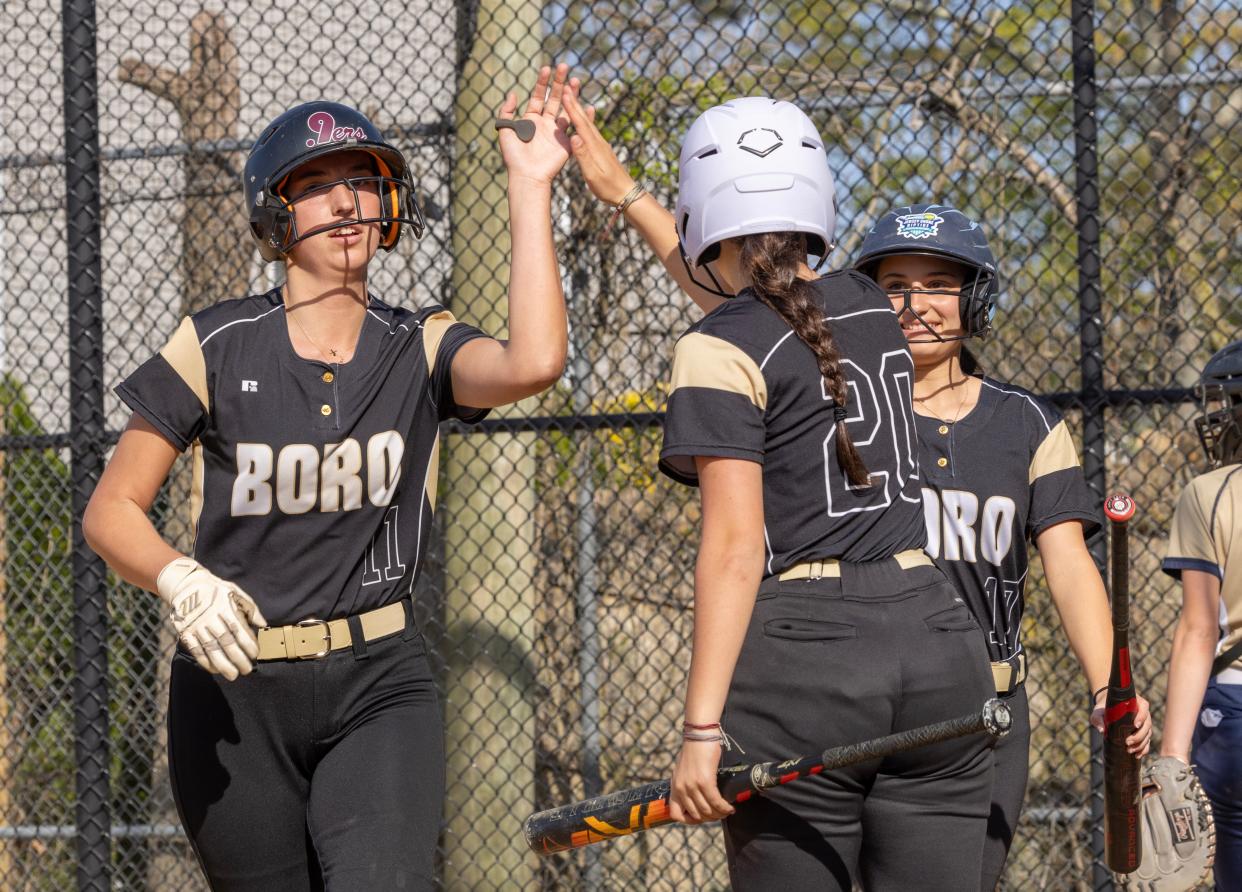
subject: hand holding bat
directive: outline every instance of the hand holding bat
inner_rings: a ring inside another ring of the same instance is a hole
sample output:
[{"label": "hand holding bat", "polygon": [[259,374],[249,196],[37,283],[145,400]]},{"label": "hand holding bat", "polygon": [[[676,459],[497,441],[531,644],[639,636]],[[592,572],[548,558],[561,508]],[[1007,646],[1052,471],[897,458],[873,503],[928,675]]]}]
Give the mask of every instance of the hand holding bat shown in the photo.
[{"label": "hand holding bat", "polygon": [[[824,772],[956,738],[984,732],[998,738],[1010,730],[1011,718],[1007,705],[997,699],[989,699],[979,712],[862,742],[830,748],[814,756],[719,769],[716,779],[724,801],[741,804],[761,791]],[[523,829],[531,850],[543,855],[569,850],[672,823],[668,808],[670,781],[664,780],[540,812],[528,817]]]}]

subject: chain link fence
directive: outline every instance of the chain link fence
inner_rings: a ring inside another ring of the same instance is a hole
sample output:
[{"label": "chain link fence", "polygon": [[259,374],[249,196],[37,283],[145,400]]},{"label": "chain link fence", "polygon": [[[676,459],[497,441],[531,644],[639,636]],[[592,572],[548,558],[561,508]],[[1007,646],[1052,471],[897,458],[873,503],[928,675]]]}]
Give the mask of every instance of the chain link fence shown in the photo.
[{"label": "chain link fence", "polygon": [[[1181,598],[1157,568],[1174,497],[1203,459],[1189,425],[1197,369],[1241,330],[1242,4],[1235,0],[1075,3],[888,0],[636,3],[632,0],[412,0],[203,0],[27,0],[0,5],[0,662],[0,889],[203,889],[171,801],[163,737],[171,635],[153,598],[116,581],[85,546],[75,522],[127,415],[110,387],[162,344],[186,312],[275,283],[278,269],[261,263],[245,231],[239,173],[250,141],[267,120],[299,101],[327,97],[361,107],[410,158],[431,229],[376,263],[372,290],[395,304],[442,303],[489,332],[503,333],[508,250],[503,172],[490,122],[507,89],[529,90],[538,64],[553,57],[573,63],[606,131],[636,175],[671,203],[680,135],[698,110],[735,95],[766,93],[800,103],[827,136],[842,209],[832,267],[845,265],[872,222],[891,206],[936,198],[985,222],[1005,280],[995,334],[978,349],[989,373],[1045,395],[1071,418],[1093,488],[1127,487],[1141,506],[1132,536],[1138,679],[1160,718],[1168,644]],[[571,319],[570,365],[556,387],[471,429],[445,424],[436,540],[417,589],[419,615],[439,674],[450,774],[439,876],[445,889],[727,889],[718,830],[676,827],[545,861],[526,853],[519,826],[529,811],[665,776],[674,756],[689,643],[697,497],[654,473],[672,340],[697,315],[627,230],[599,239],[606,215],[568,170],[555,188],[555,224]],[[1086,690],[1035,568],[1025,626],[1034,732],[1027,807],[1003,885],[1007,889],[1087,890],[1110,886],[1101,862],[1100,775],[1083,719]],[[187,551],[189,471],[176,468],[154,512],[164,536]]]}]

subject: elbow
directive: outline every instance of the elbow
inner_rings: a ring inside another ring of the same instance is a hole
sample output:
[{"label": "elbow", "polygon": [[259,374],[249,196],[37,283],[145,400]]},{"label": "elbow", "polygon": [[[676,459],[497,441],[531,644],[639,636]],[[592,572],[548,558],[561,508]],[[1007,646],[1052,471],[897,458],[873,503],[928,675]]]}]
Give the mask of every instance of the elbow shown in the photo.
[{"label": "elbow", "polygon": [[81,523],[83,536],[88,546],[97,554],[102,555],[100,549],[101,541],[101,534],[103,530],[97,496],[92,495],[84,511]]},{"label": "elbow", "polygon": [[562,350],[549,353],[530,362],[523,371],[522,380],[525,389],[532,395],[544,392],[556,384],[564,372],[566,359],[565,352]]},{"label": "elbow", "polygon": [[705,541],[699,552],[699,568],[714,571],[729,578],[758,580],[762,577],[765,553],[761,539],[745,535],[730,536],[726,535],[712,542]]},{"label": "elbow", "polygon": [[1215,650],[1219,640],[1220,630],[1214,622],[1206,622],[1183,615],[1175,633],[1175,638],[1180,638],[1192,646],[1209,648]]}]

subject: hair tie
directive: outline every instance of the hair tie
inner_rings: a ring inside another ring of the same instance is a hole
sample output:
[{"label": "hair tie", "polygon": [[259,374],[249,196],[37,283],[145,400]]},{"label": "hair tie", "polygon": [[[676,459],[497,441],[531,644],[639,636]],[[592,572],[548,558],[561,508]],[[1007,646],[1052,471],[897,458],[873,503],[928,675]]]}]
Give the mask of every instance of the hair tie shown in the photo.
[{"label": "hair tie", "polygon": [[847,408],[843,406],[838,405],[833,408],[834,421],[837,423],[841,423],[845,421],[848,414]]}]

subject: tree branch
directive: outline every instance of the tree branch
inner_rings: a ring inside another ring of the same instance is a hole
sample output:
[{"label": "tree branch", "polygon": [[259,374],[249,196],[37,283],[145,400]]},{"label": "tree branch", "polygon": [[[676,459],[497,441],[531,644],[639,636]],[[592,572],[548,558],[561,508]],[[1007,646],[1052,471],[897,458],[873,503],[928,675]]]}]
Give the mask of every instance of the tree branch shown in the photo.
[{"label": "tree branch", "polygon": [[189,86],[187,79],[175,70],[163,66],[155,67],[132,56],[121,59],[118,75],[120,82],[131,84],[152,93],[157,97],[178,104],[187,93]]}]

